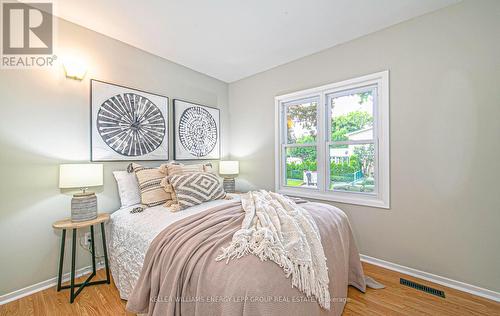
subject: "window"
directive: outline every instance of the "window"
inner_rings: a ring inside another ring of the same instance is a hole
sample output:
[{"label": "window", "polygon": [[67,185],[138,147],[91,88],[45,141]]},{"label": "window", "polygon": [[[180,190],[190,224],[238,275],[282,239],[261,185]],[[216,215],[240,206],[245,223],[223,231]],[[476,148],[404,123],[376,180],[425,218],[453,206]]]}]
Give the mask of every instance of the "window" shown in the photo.
[{"label": "window", "polygon": [[276,117],[277,121],[276,146],[276,190],[281,193],[298,196],[385,208],[389,208],[389,116],[388,71],[378,73],[276,97]]}]

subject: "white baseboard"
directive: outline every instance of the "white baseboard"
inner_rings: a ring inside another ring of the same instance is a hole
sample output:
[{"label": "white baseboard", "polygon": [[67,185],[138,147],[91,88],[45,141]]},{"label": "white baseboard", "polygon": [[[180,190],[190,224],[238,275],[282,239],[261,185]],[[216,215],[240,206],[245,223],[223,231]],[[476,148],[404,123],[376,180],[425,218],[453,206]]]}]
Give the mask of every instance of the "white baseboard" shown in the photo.
[{"label": "white baseboard", "polygon": [[500,302],[500,293],[490,290],[482,288],[462,282],[451,279],[426,272],[404,266],[365,255],[360,255],[361,260],[368,263],[405,274],[431,282],[438,284],[461,291],[485,298],[495,301]]},{"label": "white baseboard", "polygon": [[[21,298],[46,289],[57,285],[57,277],[55,277],[50,279],[38,283],[0,296],[0,305],[2,305]],[[88,266],[82,268],[75,271],[76,277],[79,277],[88,274],[92,273],[92,266]],[[70,272],[63,274],[62,282],[66,282],[70,280]],[[102,266],[98,264],[96,268],[101,270]]]}]

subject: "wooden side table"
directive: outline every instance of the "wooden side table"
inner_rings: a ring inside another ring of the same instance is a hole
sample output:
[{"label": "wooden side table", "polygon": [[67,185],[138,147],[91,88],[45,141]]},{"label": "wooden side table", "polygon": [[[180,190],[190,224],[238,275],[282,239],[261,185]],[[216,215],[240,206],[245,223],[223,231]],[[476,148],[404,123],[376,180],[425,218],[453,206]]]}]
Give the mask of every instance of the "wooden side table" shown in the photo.
[{"label": "wooden side table", "polygon": [[[83,289],[86,286],[101,284],[105,283],[110,284],[110,278],[106,243],[105,234],[104,223],[109,220],[109,214],[105,213],[100,213],[97,218],[92,220],[79,222],[72,222],[71,219],[67,219],[55,222],[52,226],[56,229],[62,229],[61,249],[60,256],[58,276],[57,291],[64,289],[70,289],[70,303],[73,303],[75,298]],[[81,228],[90,227],[91,237],[92,267],[92,273],[83,283],[75,284],[75,267],[76,251],[77,229]],[[100,224],[101,230],[106,274],[106,280],[92,281],[91,280],[96,274],[95,246],[94,245],[94,225]],[[64,256],[66,233],[66,229],[72,229],[72,257],[71,268],[70,285],[61,286],[62,280],[62,275]],[[75,287],[78,287],[76,291],[75,293]]]}]

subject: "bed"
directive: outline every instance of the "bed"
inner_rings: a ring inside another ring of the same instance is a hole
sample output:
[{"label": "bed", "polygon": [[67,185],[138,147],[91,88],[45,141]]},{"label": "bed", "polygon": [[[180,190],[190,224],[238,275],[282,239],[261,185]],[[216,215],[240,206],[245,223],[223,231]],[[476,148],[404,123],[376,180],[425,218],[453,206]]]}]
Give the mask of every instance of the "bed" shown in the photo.
[{"label": "bed", "polygon": [[[111,214],[110,224],[108,226],[108,248],[111,272],[121,298],[127,301],[140,274],[146,253],[151,242],[161,231],[171,224],[182,219],[201,212],[211,207],[230,203],[232,201],[226,200],[216,200],[192,207],[181,212],[172,212],[167,208],[163,206],[155,206],[138,213],[131,213],[132,209],[141,205],[134,205],[121,208]],[[238,195],[233,198],[238,199]]]},{"label": "bed", "polygon": [[[213,260],[222,245],[231,240],[222,238],[210,253],[191,265],[182,266],[181,278],[185,276],[185,270],[189,270],[188,277],[176,286],[191,296],[192,300],[179,302],[174,312],[152,314],[205,315],[207,314],[228,315],[341,315],[346,301],[348,285],[352,285],[362,291],[367,289],[358,253],[347,217],[340,209],[322,203],[307,203],[302,206],[310,212],[318,223],[327,259],[330,281],[331,309],[322,309],[315,300],[308,298],[291,285],[290,280],[285,277],[281,268],[271,261],[261,262],[256,256],[249,255],[227,263]],[[139,213],[130,213],[134,206],[122,208],[113,213],[108,227],[110,266],[113,277],[122,299],[128,300],[140,276],[146,254],[151,243],[160,233],[174,229],[179,229],[195,220],[202,222],[217,210],[223,210],[238,203],[238,197],[232,200],[220,200],[207,202],[179,212],[172,212],[167,208],[162,206],[150,207]],[[244,266],[251,267],[250,271],[240,268]],[[161,287],[170,286],[165,281]],[[211,301],[207,305],[207,297]],[[234,223],[235,227],[242,224]]]}]

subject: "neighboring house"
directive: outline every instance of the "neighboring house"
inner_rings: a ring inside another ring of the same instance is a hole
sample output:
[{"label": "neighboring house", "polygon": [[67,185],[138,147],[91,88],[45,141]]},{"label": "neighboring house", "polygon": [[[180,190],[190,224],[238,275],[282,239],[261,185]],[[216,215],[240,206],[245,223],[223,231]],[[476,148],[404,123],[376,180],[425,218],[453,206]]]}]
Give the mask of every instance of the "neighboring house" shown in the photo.
[{"label": "neighboring house", "polygon": [[369,140],[373,139],[373,127],[369,127],[364,129],[356,131],[346,134],[346,135],[348,138],[348,140]]},{"label": "neighboring house", "polygon": [[[349,158],[353,153],[354,149],[354,145],[350,145],[345,148],[330,148],[330,161],[337,163],[345,162],[349,162]],[[369,127],[364,129],[353,132],[346,134],[349,140],[368,140],[373,138],[373,127]]]},{"label": "neighboring house", "polygon": [[332,162],[339,163],[348,162],[351,154],[351,148],[347,147],[348,148],[330,148],[330,161]]}]

